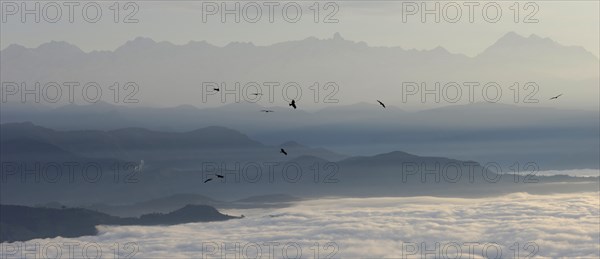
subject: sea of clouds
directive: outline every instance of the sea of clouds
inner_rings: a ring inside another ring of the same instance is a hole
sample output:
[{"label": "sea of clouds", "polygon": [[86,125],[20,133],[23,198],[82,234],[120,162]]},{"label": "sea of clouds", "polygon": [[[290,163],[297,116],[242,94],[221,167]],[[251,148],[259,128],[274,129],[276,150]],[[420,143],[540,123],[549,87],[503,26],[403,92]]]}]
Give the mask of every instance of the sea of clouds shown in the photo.
[{"label": "sea of clouds", "polygon": [[[362,198],[335,198],[305,201],[289,208],[262,210],[228,210],[223,212],[232,215],[244,214],[245,218],[219,222],[185,224],[172,226],[98,226],[99,235],[71,239],[67,238],[39,239],[21,243],[4,244],[2,258],[18,258],[20,254],[7,255],[7,245],[24,247],[24,253],[38,253],[36,258],[54,258],[60,253],[62,259],[72,256],[95,258],[101,250],[103,258],[153,258],[294,258],[298,256],[308,258],[423,258],[496,258],[598,258],[600,254],[600,192],[589,193],[544,195],[534,195],[518,193],[492,198],[448,198],[426,197]],[[71,251],[66,249],[64,243],[73,243]]]},{"label": "sea of clouds", "polygon": [[[535,175],[543,176],[560,175],[565,175],[577,177],[599,177],[600,175],[600,169],[570,169],[568,170],[551,170],[535,172]],[[524,174],[528,174],[532,172],[524,172]]]}]

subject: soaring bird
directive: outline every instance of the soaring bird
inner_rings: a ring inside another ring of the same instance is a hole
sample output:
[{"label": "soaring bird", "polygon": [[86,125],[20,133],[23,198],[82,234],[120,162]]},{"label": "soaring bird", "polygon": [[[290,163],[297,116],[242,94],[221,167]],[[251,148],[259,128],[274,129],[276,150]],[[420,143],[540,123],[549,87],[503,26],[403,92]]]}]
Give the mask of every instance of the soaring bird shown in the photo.
[{"label": "soaring bird", "polygon": [[261,112],[269,113],[270,112],[275,112],[272,110],[261,110]]},{"label": "soaring bird", "polygon": [[384,108],[386,108],[385,104],[378,100],[376,101]]},{"label": "soaring bird", "polygon": [[222,175],[217,174],[215,175],[219,178],[224,178],[224,176]]},{"label": "soaring bird", "polygon": [[294,108],[295,110],[297,107],[295,101],[296,100],[292,100],[290,104],[288,105]]},{"label": "soaring bird", "polygon": [[213,88],[213,90],[218,92],[219,91],[221,90],[218,88]]},{"label": "soaring bird", "polygon": [[206,183],[213,180],[214,179],[210,178],[208,179],[207,179],[203,182]]},{"label": "soaring bird", "polygon": [[563,95],[564,94],[559,94],[559,95],[552,97],[548,100],[551,100],[556,99]]},{"label": "soaring bird", "polygon": [[288,154],[282,147],[280,150],[280,154],[281,153],[287,156]]},{"label": "soaring bird", "polygon": [[259,95],[264,95],[261,93],[252,93],[252,95],[258,96]]}]

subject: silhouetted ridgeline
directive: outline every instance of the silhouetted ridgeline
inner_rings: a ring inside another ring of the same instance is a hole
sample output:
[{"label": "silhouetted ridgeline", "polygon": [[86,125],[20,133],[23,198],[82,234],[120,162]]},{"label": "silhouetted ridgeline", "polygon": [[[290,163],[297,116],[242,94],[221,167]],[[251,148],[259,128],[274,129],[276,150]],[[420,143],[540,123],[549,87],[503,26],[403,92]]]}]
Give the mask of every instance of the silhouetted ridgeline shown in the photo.
[{"label": "silhouetted ridgeline", "polygon": [[[159,212],[160,213],[166,213],[185,206],[199,204],[212,206],[218,209],[237,209],[260,208],[278,208],[290,206],[304,199],[284,194],[276,194],[253,196],[234,201],[224,201],[211,198],[204,195],[189,193],[181,193],[163,197],[127,204],[120,204],[116,205],[101,203],[96,203],[91,205],[83,204],[81,207],[106,213],[110,215],[124,217],[137,217],[146,214]],[[56,202],[37,205],[36,207],[43,207],[60,208],[61,204]]]},{"label": "silhouetted ridgeline", "polygon": [[143,215],[138,218],[124,218],[112,216],[106,214],[85,209],[77,208],[54,209],[48,208],[35,208],[23,206],[11,205],[0,205],[0,242],[7,242],[22,241],[40,238],[50,238],[59,236],[66,237],[76,237],[97,234],[96,225],[170,225],[197,222],[222,221],[235,218],[237,217],[222,214],[212,207],[204,205],[188,205],[178,210],[165,214],[158,213]]},{"label": "silhouetted ridgeline", "polygon": [[[114,105],[103,103],[84,105],[74,105],[36,110],[27,110],[27,104],[4,104],[0,112],[0,123],[30,121],[40,126],[63,130],[81,130],[81,132],[68,132],[76,136],[85,136],[91,142],[88,147],[76,142],[66,150],[74,149],[84,152],[101,152],[123,137],[156,138],[156,143],[140,143],[149,148],[163,147],[167,149],[173,146],[182,148],[201,143],[200,139],[212,132],[204,131],[195,134],[181,135],[190,141],[182,143],[170,137],[177,134],[158,134],[173,132],[192,132],[197,129],[217,125],[233,129],[241,129],[253,139],[268,144],[282,143],[291,140],[310,146],[326,146],[347,154],[374,154],[382,151],[401,150],[433,155],[481,161],[492,159],[512,163],[526,157],[540,164],[542,170],[598,168],[598,130],[599,120],[597,111],[571,110],[543,107],[551,104],[539,104],[543,106],[526,107],[494,103],[477,103],[465,105],[451,105],[446,107],[416,112],[406,111],[395,106],[398,102],[390,101],[385,112],[373,101],[347,105],[334,105],[315,112],[294,110],[289,107],[268,107],[276,112],[266,114],[258,111],[266,108],[257,103],[230,103],[217,108],[199,108],[192,106],[182,106],[166,108]],[[34,130],[28,132],[25,125],[20,125],[23,135],[44,134],[60,141],[61,131]],[[339,155],[323,153],[319,154],[314,149],[311,154],[334,162],[343,159]],[[472,147],[460,151],[458,158],[452,151],[458,143]],[[552,153],[541,151],[537,146],[561,146]],[[123,143],[123,149],[140,146],[129,140]],[[233,141],[228,143],[223,141],[222,145],[212,147],[233,146]],[[128,152],[112,151],[119,155],[127,155]],[[94,138],[106,141],[97,145]],[[238,138],[231,131],[230,140]],[[234,147],[241,147],[243,143],[239,142]],[[60,142],[50,143],[61,147]],[[507,121],[499,118],[512,118]],[[182,144],[177,146],[170,143]]]},{"label": "silhouetted ridgeline", "polygon": [[[404,49],[400,47],[373,47],[364,42],[357,42],[345,39],[339,33],[328,39],[309,38],[278,43],[266,46],[235,42],[219,47],[206,42],[191,42],[182,46],[140,37],[132,39],[113,51],[101,51],[85,52],[78,47],[65,42],[46,42],[35,49],[13,44],[2,50],[0,64],[3,69],[3,82],[57,82],[56,75],[66,78],[83,78],[97,82],[101,85],[111,85],[115,78],[135,78],[137,84],[143,85],[143,102],[166,105],[197,104],[201,92],[197,78],[209,78],[217,82],[238,80],[242,82],[251,82],[257,79],[274,80],[285,78],[301,82],[325,82],[333,80],[345,89],[334,97],[349,102],[358,102],[365,99],[374,100],[376,96],[397,96],[398,81],[425,78],[447,82],[459,79],[479,81],[525,81],[535,78],[537,82],[544,82],[543,91],[558,91],[567,85],[582,89],[573,100],[597,106],[599,59],[582,47],[564,46],[550,39],[531,35],[527,37],[511,32],[500,38],[481,53],[474,57],[451,53],[442,47],[429,50]],[[168,91],[170,98],[164,98],[166,84],[176,86],[178,91]],[[364,91],[365,83],[378,86],[376,91]],[[219,102],[220,98],[208,98],[213,103]],[[109,80],[98,75],[112,75]],[[56,57],[60,57],[61,63],[56,63]],[[161,62],[148,62],[148,60],[161,60]]]},{"label": "silhouetted ridgeline", "polygon": [[[435,156],[418,155],[397,151],[368,156],[347,157],[325,149],[309,147],[293,141],[271,146],[261,143],[235,130],[222,127],[211,127],[185,132],[168,132],[134,128],[105,131],[99,130],[62,131],[45,128],[29,123],[10,123],[0,125],[2,132],[0,139],[2,151],[0,172],[1,180],[1,203],[27,205],[59,201],[64,204],[87,206],[91,204],[121,205],[156,199],[179,193],[205,194],[227,200],[277,193],[304,198],[328,196],[406,196],[423,195],[446,196],[487,196],[517,192],[540,193],[598,191],[598,177],[540,176],[513,176],[510,166],[520,159],[507,163],[498,162],[502,170],[486,169],[483,163],[496,161],[472,161]],[[125,210],[111,206],[98,206],[106,212],[118,211],[140,215],[149,212],[160,212],[148,206],[134,206]],[[203,197],[177,197],[177,207],[170,207],[169,211],[191,203],[185,201],[201,201]],[[120,161],[144,161],[143,170],[135,171]],[[66,162],[74,162],[79,165],[71,172]],[[94,165],[102,168],[98,174],[87,165]],[[521,174],[527,171],[523,161],[519,167]],[[199,204],[216,205],[205,199]],[[289,155],[278,153],[283,146]],[[481,135],[472,134],[476,138],[486,138],[485,134]],[[497,146],[486,145],[485,149],[493,149]],[[215,175],[220,173],[225,177],[216,179]],[[203,183],[211,177],[214,181]],[[591,148],[589,156],[596,152]],[[159,208],[169,208],[160,204]]]}]

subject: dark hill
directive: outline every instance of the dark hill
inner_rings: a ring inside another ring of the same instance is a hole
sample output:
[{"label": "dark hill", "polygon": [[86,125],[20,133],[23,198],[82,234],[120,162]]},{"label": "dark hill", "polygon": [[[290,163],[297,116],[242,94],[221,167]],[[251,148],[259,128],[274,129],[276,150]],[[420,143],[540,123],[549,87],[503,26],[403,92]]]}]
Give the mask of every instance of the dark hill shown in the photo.
[{"label": "dark hill", "polygon": [[76,208],[55,209],[49,208],[37,208],[13,205],[0,205],[0,242],[9,242],[29,240],[37,238],[50,238],[59,236],[66,237],[76,237],[97,234],[96,225],[170,225],[199,222],[221,221],[236,218],[232,216],[222,214],[212,207],[205,205],[188,205],[178,210],[165,214],[156,213],[143,215],[139,218],[121,218],[86,209]]}]

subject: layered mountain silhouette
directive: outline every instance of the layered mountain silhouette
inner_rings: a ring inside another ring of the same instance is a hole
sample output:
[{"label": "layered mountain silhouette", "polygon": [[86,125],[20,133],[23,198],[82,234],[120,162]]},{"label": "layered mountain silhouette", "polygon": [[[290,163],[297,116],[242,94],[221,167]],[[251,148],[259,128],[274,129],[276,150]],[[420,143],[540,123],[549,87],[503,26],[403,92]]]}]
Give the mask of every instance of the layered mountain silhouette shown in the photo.
[{"label": "layered mountain silhouette", "polygon": [[109,131],[96,131],[92,130],[82,131],[59,132],[36,126],[30,123],[6,124],[2,125],[3,134],[2,141],[29,138],[56,144],[77,152],[114,150],[163,149],[169,149],[176,148],[185,149],[193,147],[212,148],[234,148],[257,147],[262,146],[261,144],[236,131],[221,127],[208,127],[187,132],[182,133],[162,132],[153,131],[141,128],[128,128]]},{"label": "layered mountain silhouette", "polygon": [[198,222],[221,221],[237,218],[239,218],[219,213],[214,207],[203,205],[189,205],[165,214],[157,213],[143,215],[138,218],[122,218],[86,209],[78,208],[66,208],[62,209],[42,208],[36,208],[23,206],[9,205],[0,205],[0,242],[7,242],[24,241],[39,238],[51,238],[59,236],[67,238],[77,237],[97,234],[96,225],[171,225]]},{"label": "layered mountain silhouette", "polygon": [[[276,193],[300,197],[343,196],[400,196],[404,195],[479,196],[517,191],[538,192],[548,191],[545,187],[554,183],[574,183],[551,188],[554,192],[595,190],[598,178],[554,177],[534,176],[535,182],[529,182],[522,176],[513,176],[510,172],[486,168],[477,162],[436,156],[423,156],[397,151],[368,156],[347,157],[321,148],[311,148],[296,142],[289,142],[278,145],[264,145],[237,131],[225,128],[212,127],[186,132],[166,132],[141,129],[62,131],[45,128],[29,123],[1,124],[2,164],[2,204],[36,204],[60,201],[66,204],[105,204],[103,211],[132,211],[137,215],[152,207],[170,209],[162,203],[170,203],[171,199],[161,202],[160,198],[179,193],[204,194],[230,200]],[[114,170],[114,162],[145,160],[143,170],[135,171],[131,167]],[[88,163],[96,163],[102,167],[101,178],[90,177],[90,172],[82,169]],[[205,204],[218,204],[204,197],[174,197],[185,202],[200,201]],[[44,151],[57,154],[62,160],[35,160]],[[112,205],[136,203],[151,199],[160,199],[150,204],[140,204],[121,209]],[[65,165],[69,161],[81,161],[80,166],[69,172]],[[280,156],[280,146],[285,146],[290,156]],[[203,185],[207,178],[214,178],[218,174],[225,176]],[[51,163],[55,166],[50,171],[45,166]],[[170,142],[182,143],[179,148]],[[340,159],[334,160],[321,155]]]},{"label": "layered mountain silhouette", "polygon": [[[442,47],[429,50],[410,50],[399,47],[372,47],[363,42],[349,41],[338,35],[329,39],[310,38],[273,44],[268,46],[259,46],[249,43],[233,43],[220,47],[204,42],[191,42],[182,46],[141,37],[132,40],[113,51],[101,51],[83,52],[75,46],[65,42],[49,42],[32,49],[13,44],[1,51],[0,63],[3,68],[3,80],[10,82],[32,82],[31,77],[40,82],[91,81],[107,86],[117,83],[136,82],[140,87],[138,98],[141,102],[171,106],[183,104],[198,104],[202,97],[201,82],[228,82],[231,89],[235,82],[299,82],[306,91],[315,82],[336,82],[341,88],[335,98],[345,103],[352,103],[377,99],[382,96],[401,96],[399,82],[464,82],[475,81],[484,83],[492,81],[511,85],[515,82],[536,82],[542,86],[539,93],[550,94],[568,88],[577,104],[597,107],[597,100],[590,97],[597,93],[599,63],[597,57],[580,47],[564,46],[550,39],[532,35],[525,37],[510,31],[479,55],[472,57],[450,53]],[[204,105],[215,105],[221,102],[220,96],[211,96]],[[305,105],[326,105],[322,99],[316,104],[305,94]],[[113,96],[105,93],[103,101],[112,101]],[[377,87],[377,92],[364,92],[369,87]],[[281,105],[285,101],[278,98],[276,104]],[[79,93],[75,98],[82,100]]]},{"label": "layered mountain silhouette", "polygon": [[[527,107],[495,103],[476,103],[464,105],[454,105],[420,111],[405,111],[390,103],[384,112],[375,101],[346,105],[336,105],[316,111],[290,111],[289,107],[268,107],[276,112],[268,114],[259,112],[265,106],[249,103],[235,103],[213,108],[201,108],[189,105],[168,108],[132,107],[102,103],[86,105],[70,105],[38,111],[3,103],[0,119],[3,123],[29,121],[41,126],[64,130],[77,130],[101,137],[112,136],[104,141],[102,145],[114,146],[119,137],[150,135],[157,131],[166,133],[155,136],[156,143],[135,144],[133,138],[122,144],[168,149],[178,143],[182,146],[207,146],[210,139],[203,138],[201,132],[189,141],[176,140],[174,132],[188,132],[189,136],[199,129],[220,125],[227,128],[242,129],[251,138],[273,146],[281,145],[292,140],[311,146],[329,146],[347,154],[369,154],[400,149],[407,151],[428,153],[434,155],[482,161],[493,161],[513,164],[527,155],[545,169],[598,168],[598,133],[600,122],[596,112],[592,111],[531,106]],[[327,153],[311,148],[310,152],[301,148],[293,154],[319,156],[331,161],[343,160],[344,155]],[[118,151],[122,159],[141,160],[144,156],[132,156],[119,146]],[[536,147],[541,145],[549,148],[561,146],[552,153],[542,152]],[[457,153],[453,148],[459,148],[458,142],[471,147]],[[89,152],[100,152],[106,148],[93,146]],[[247,139],[246,144],[250,147],[258,145]],[[79,150],[86,149],[86,145],[79,144]],[[89,129],[103,130],[107,132],[90,131]],[[223,142],[223,146],[235,144]],[[232,135],[231,138],[245,138]],[[488,149],[491,144],[496,149]]]}]

